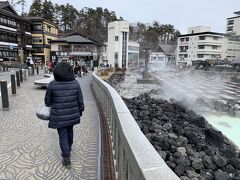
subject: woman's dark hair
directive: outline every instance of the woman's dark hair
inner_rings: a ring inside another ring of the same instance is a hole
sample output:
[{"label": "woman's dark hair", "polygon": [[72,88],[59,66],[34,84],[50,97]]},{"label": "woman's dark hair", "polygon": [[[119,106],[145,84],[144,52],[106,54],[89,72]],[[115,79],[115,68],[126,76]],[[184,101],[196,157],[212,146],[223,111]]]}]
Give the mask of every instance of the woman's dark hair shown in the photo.
[{"label": "woman's dark hair", "polygon": [[60,62],[59,64],[58,62],[54,70],[53,74],[56,81],[71,81],[75,79],[73,72],[73,70],[70,64],[66,62]]}]

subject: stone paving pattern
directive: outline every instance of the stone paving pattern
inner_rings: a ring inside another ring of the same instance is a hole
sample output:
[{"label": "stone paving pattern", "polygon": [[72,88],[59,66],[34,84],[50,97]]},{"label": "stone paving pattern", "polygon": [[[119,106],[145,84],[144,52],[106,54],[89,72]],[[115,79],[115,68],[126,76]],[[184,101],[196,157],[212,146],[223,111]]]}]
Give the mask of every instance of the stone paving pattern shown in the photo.
[{"label": "stone paving pattern", "polygon": [[203,72],[197,72],[189,74],[190,73],[185,73],[179,74],[173,73],[170,75],[165,74],[167,73],[161,73],[160,71],[159,76],[166,86],[170,87],[176,91],[178,91],[186,96],[191,99],[195,99],[199,97],[208,99],[223,100],[231,100],[236,102],[234,103],[239,103],[240,105],[240,85],[239,83],[231,82],[230,80],[226,79],[220,79],[220,77],[215,75],[210,75]]},{"label": "stone paving pattern", "polygon": [[32,76],[22,83],[20,88],[17,89],[17,95],[14,96],[9,93],[10,111],[4,111],[0,110],[0,179],[32,180],[33,179],[69,180],[78,179],[99,179],[100,166],[100,130],[98,113],[95,101],[91,93],[90,85],[91,79],[91,75],[85,76],[79,79],[83,93],[85,106],[85,110],[81,120],[81,124],[74,127],[74,141],[71,158],[72,163],[72,167],[70,170],[63,167],[61,163],[62,159],[58,139],[58,135],[56,130],[47,128],[49,122],[40,120],[35,116],[35,112],[38,105],[43,102],[46,89],[38,88],[33,85],[33,81],[39,79],[43,78],[43,73],[42,75]]}]

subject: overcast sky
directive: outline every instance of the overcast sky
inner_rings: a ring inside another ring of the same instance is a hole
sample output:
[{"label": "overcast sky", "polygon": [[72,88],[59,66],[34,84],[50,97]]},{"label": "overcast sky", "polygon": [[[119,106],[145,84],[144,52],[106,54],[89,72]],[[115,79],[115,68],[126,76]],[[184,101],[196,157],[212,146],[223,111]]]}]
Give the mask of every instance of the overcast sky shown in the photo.
[{"label": "overcast sky", "polygon": [[[187,32],[187,28],[192,26],[203,25],[212,27],[212,31],[225,33],[226,23],[226,18],[233,16],[233,12],[240,11],[240,0],[52,0],[53,3],[64,4],[68,3],[72,4],[75,8],[79,10],[85,7],[89,7],[93,8],[100,7],[109,9],[116,12],[117,17],[122,16],[123,18],[131,23],[138,22],[150,23],[155,20],[159,21],[162,24],[172,24],[183,34]],[[27,0],[27,10],[32,2],[32,0]]]}]

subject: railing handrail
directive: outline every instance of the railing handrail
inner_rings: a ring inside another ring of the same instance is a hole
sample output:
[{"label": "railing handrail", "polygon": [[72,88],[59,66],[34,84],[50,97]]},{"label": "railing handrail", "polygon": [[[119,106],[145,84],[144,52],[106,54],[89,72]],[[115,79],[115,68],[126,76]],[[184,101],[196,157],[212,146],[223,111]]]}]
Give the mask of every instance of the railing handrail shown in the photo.
[{"label": "railing handrail", "polygon": [[120,180],[124,179],[149,180],[165,179],[172,180],[180,180],[177,176],[167,165],[145,136],[141,131],[137,123],[131,114],[129,110],[120,96],[115,89],[108,84],[96,75],[97,71],[93,72],[93,88],[101,104],[104,108],[108,117],[108,122],[111,132],[113,147],[114,156],[116,161],[115,166],[116,177]]}]

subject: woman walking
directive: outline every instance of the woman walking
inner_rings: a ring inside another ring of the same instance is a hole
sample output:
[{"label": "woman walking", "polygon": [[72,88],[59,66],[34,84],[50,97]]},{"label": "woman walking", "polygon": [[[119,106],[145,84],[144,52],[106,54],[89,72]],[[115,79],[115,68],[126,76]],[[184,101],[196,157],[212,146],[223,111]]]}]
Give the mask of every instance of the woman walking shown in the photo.
[{"label": "woman walking", "polygon": [[49,125],[48,123],[49,128],[57,129],[59,137],[59,141],[63,159],[62,163],[66,168],[70,168],[71,163],[70,158],[73,141],[73,126],[80,123],[80,118],[84,110],[84,106],[82,93],[80,85],[74,76],[73,70],[70,64],[66,62],[61,62],[57,64],[55,69],[53,73],[54,77],[54,81],[51,81],[46,92],[45,99],[45,105],[51,107]]}]

